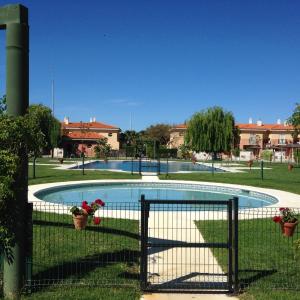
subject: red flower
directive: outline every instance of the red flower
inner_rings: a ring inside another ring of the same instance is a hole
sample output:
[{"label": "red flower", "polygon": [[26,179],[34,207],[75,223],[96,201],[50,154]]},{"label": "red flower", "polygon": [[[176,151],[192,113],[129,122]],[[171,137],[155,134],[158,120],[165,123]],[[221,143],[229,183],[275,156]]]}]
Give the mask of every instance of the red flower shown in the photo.
[{"label": "red flower", "polygon": [[286,209],[287,208],[280,208],[279,211],[282,211]]},{"label": "red flower", "polygon": [[101,218],[99,217],[94,217],[93,220],[93,222],[95,225],[99,225],[101,221]]},{"label": "red flower", "polygon": [[101,206],[103,206],[101,207],[105,206],[105,203],[100,199],[96,199],[95,202],[96,203]]},{"label": "red flower", "polygon": [[92,210],[91,206],[87,205],[82,209],[86,210],[87,213],[90,214],[93,212],[93,208]]},{"label": "red flower", "polygon": [[83,201],[82,204],[82,208],[84,209],[88,204],[88,202],[87,201]]},{"label": "red flower", "polygon": [[274,216],[272,220],[276,223],[280,223],[282,221],[282,217],[278,216],[275,216],[275,218]]}]

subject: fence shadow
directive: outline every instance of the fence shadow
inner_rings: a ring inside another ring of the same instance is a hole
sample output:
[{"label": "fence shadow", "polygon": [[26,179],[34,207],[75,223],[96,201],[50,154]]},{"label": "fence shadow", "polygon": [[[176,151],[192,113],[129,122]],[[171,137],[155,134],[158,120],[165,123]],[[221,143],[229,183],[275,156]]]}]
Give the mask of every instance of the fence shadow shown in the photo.
[{"label": "fence shadow", "polygon": [[[108,227],[100,227],[88,226],[84,229],[87,231],[94,231],[92,232],[111,234],[120,235],[124,236],[138,240],[140,240],[140,235],[136,233],[131,233],[131,232],[119,229],[116,229]],[[33,220],[33,225],[48,226],[60,227],[74,229],[74,225],[69,223],[60,222],[56,222],[39,220]]]},{"label": "fence shadow", "polygon": [[[33,275],[32,280],[32,285],[30,289],[35,292],[42,290],[47,287],[60,285],[69,279],[74,280],[74,283],[82,279],[91,272],[92,272],[97,268],[104,268],[113,264],[122,263],[127,264],[129,267],[139,262],[140,255],[139,251],[123,249],[119,251],[111,252],[97,253],[93,255],[87,256],[64,262],[48,268]],[[138,275],[133,275],[133,273],[123,272],[116,275],[116,284],[118,276],[126,279],[139,279]]]}]

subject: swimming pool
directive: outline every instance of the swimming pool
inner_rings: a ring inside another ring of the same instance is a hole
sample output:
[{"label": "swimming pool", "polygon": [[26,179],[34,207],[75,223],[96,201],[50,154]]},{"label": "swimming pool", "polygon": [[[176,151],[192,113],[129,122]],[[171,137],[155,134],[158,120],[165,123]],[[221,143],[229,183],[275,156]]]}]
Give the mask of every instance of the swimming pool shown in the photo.
[{"label": "swimming pool", "polygon": [[143,193],[147,199],[189,200],[199,200],[200,205],[202,200],[227,200],[235,196],[239,196],[239,206],[242,208],[253,208],[262,207],[274,204],[278,202],[277,198],[262,193],[234,188],[198,184],[180,183],[127,183],[86,183],[48,188],[35,193],[36,197],[47,202],[65,204],[80,205],[82,201],[93,201],[97,198],[100,198],[108,204],[106,205],[120,203],[137,203]]},{"label": "swimming pool", "polygon": [[[84,164],[84,169],[116,170],[130,172],[139,172],[139,168],[141,168],[141,172],[158,172],[158,165],[156,161],[141,161],[141,166],[138,160],[130,161],[131,160],[123,161],[111,160],[107,162],[101,161],[96,161]],[[160,163],[160,173],[165,173],[170,172],[168,173],[185,172],[201,172],[205,171],[210,173],[212,170],[212,167],[197,163],[195,164],[188,162],[178,162],[172,161],[168,162],[162,161]],[[213,168],[214,172],[225,172],[222,170],[217,168]],[[73,170],[78,168],[82,169],[82,165],[78,165],[80,166],[72,167]]]}]

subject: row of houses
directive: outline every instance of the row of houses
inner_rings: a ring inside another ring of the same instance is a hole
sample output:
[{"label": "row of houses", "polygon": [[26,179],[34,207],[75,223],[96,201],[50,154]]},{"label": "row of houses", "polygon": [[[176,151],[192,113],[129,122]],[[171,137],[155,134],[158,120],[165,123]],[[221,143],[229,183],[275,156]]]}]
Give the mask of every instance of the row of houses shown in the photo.
[{"label": "row of houses", "polygon": [[[86,156],[94,156],[94,148],[100,138],[107,138],[108,142],[111,146],[112,150],[119,150],[120,146],[119,139],[120,128],[115,126],[96,121],[96,118],[91,118],[89,122],[70,122],[67,116],[62,123],[63,148],[65,157],[75,153],[84,151]],[[260,154],[261,150],[266,149],[281,149],[293,143],[293,127],[285,122],[283,123],[279,120],[274,124],[264,124],[261,120],[254,123],[249,118],[249,123],[245,124],[237,124],[240,131],[240,143],[239,148],[242,150],[250,150],[256,156]],[[168,146],[170,148],[179,148],[184,142],[184,136],[187,128],[186,124],[181,124],[173,127],[170,131],[170,140]]]},{"label": "row of houses", "polygon": [[[252,119],[249,119],[249,123],[242,123],[236,124],[240,132],[240,142],[238,146],[240,150],[252,152],[255,157],[259,156],[262,150],[268,149],[272,149],[274,151],[286,152],[290,152],[291,148],[295,147],[294,142],[293,136],[294,128],[286,122],[282,123],[279,119],[275,124],[264,124],[260,119],[255,123],[253,123]],[[172,148],[177,148],[181,146],[184,142],[184,138],[187,128],[187,124],[182,124],[175,126],[171,129],[169,147]]]}]

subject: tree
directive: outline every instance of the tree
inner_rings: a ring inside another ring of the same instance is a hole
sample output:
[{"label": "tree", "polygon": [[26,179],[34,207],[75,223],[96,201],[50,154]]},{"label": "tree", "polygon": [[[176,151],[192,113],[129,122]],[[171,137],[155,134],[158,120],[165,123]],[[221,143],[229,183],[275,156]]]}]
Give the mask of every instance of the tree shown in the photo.
[{"label": "tree", "polygon": [[28,129],[29,134],[28,135],[28,153],[29,157],[33,157],[33,177],[35,180],[36,176],[36,159],[42,155],[43,149],[46,145],[45,135],[44,134],[39,126],[39,122],[34,118],[32,118],[30,114],[26,114],[28,115],[25,115],[24,122],[26,122],[26,125]]},{"label": "tree", "polygon": [[106,138],[102,138],[97,141],[97,145],[94,148],[95,154],[97,158],[103,157],[106,162],[110,153],[111,149],[110,143],[109,145],[108,143],[108,139]]},{"label": "tree", "polygon": [[137,142],[140,138],[140,134],[134,130],[127,130],[123,133],[121,133],[120,137],[120,141],[122,145],[128,146],[132,146],[137,144]]},{"label": "tree", "polygon": [[213,107],[194,114],[187,124],[187,131],[185,137],[185,143],[190,147],[192,151],[199,152],[203,152],[212,153],[215,159],[217,153],[225,152],[229,152],[232,148],[234,140],[235,121],[232,113],[224,111],[221,107]]},{"label": "tree", "polygon": [[298,103],[296,103],[296,106],[291,117],[288,120],[288,121],[294,128],[293,137],[295,143],[298,139],[298,135],[300,134],[300,104]]},{"label": "tree", "polygon": [[6,95],[3,95],[2,99],[1,97],[0,100],[0,115],[4,114],[5,112],[6,114],[7,106],[6,99]]},{"label": "tree", "polygon": [[171,126],[167,124],[159,123],[161,124],[151,125],[150,127],[146,128],[144,134],[144,138],[147,139],[159,141],[161,145],[165,145],[169,142],[170,138],[170,132]]},{"label": "tree", "polygon": [[44,135],[45,143],[43,147],[43,150],[49,151],[58,146],[60,142],[61,138],[61,127],[60,123],[57,119],[53,117],[51,109],[41,104],[35,104],[29,106],[28,113],[32,121],[32,122],[36,124],[40,129]]}]

